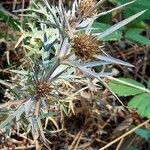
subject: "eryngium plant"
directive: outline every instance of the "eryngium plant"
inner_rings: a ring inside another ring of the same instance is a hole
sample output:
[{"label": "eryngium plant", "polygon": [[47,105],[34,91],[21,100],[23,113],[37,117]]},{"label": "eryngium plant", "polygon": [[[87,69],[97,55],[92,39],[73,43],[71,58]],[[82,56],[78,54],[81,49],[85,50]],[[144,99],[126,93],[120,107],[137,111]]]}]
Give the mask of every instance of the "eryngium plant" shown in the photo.
[{"label": "eryngium plant", "polygon": [[[10,131],[10,127],[15,121],[18,133],[21,127],[28,132],[31,132],[36,143],[40,137],[46,145],[48,141],[44,136],[45,132],[49,132],[47,125],[48,121],[52,121],[57,131],[55,132],[63,130],[63,124],[60,129],[56,122],[55,119],[59,115],[62,121],[64,113],[66,115],[72,112],[74,115],[75,113],[73,102],[85,89],[99,89],[99,82],[103,83],[108,88],[107,84],[103,82],[102,78],[113,75],[112,72],[105,71],[106,66],[114,64],[129,67],[134,67],[130,64],[112,57],[105,53],[103,49],[102,38],[112,33],[130,22],[144,13],[145,11],[140,12],[114,25],[102,33],[96,34],[92,33],[93,29],[93,24],[96,19],[101,16],[123,7],[135,1],[117,7],[111,10],[105,12],[99,13],[99,7],[104,0],[97,2],[93,0],[74,0],[72,7],[70,10],[65,9],[61,0],[57,6],[51,5],[45,0],[44,0],[38,4],[33,3],[33,4],[30,8],[20,11],[28,11],[27,16],[33,18],[28,22],[29,28],[29,32],[24,30],[20,27],[22,34],[16,46],[17,47],[21,41],[25,42],[22,45],[27,51],[26,59],[24,61],[28,66],[21,70],[11,70],[19,75],[16,76],[19,80],[11,90],[15,100],[22,100],[20,105],[11,108],[11,112],[9,112],[9,117],[1,123],[0,128],[4,131]],[[82,84],[87,85],[83,88],[75,89],[73,85]],[[99,66],[100,66],[101,70],[100,72],[95,72],[93,68]],[[25,122],[21,117],[25,115]],[[41,121],[45,119],[44,123]]]}]

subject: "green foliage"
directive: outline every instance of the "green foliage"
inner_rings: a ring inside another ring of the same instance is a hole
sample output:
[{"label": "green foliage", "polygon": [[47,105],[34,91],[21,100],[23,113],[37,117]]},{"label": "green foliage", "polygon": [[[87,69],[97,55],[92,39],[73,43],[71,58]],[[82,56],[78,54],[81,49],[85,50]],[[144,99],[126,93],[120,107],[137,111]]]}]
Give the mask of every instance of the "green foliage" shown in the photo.
[{"label": "green foliage", "polygon": [[144,94],[140,94],[133,97],[128,104],[128,108],[131,109],[132,109],[136,108],[138,113],[143,117],[147,117],[150,118],[150,108],[149,110],[150,106],[150,94],[148,93],[142,93]]},{"label": "green foliage", "polygon": [[[150,141],[150,131],[148,129],[144,128],[139,128],[134,131],[138,136],[139,136],[145,139],[148,143],[149,145]],[[126,149],[129,150],[139,150],[139,149],[133,146],[130,146]]]},{"label": "green foliage", "polygon": [[140,150],[138,148],[131,146],[126,149],[128,150]]},{"label": "green foliage", "polygon": [[150,89],[150,78],[147,83],[147,88]]},{"label": "green foliage", "polygon": [[[103,32],[111,26],[107,24],[96,22],[93,24],[92,33],[94,34],[98,33]],[[116,41],[121,39],[122,38],[122,34],[121,30],[118,30],[109,35],[101,39],[103,41]]]},{"label": "green foliage", "polygon": [[[74,100],[81,96],[80,92],[84,90],[84,87],[92,88],[89,83],[90,80],[96,78],[98,83],[101,82],[108,88],[108,86],[100,79],[103,77],[112,75],[112,71],[106,71],[107,65],[108,67],[112,64],[122,65],[130,67],[134,67],[131,64],[117,59],[110,56],[105,53],[97,53],[97,50],[88,60],[82,60],[82,58],[78,56],[79,52],[75,53],[80,50],[83,57],[84,57],[91,52],[90,44],[94,44],[90,41],[95,35],[94,41],[97,47],[103,46],[102,44],[98,45],[98,40],[111,41],[117,40],[121,38],[122,34],[121,32],[117,30],[128,24],[130,22],[144,13],[145,11],[139,12],[131,16],[112,26],[97,23],[93,25],[95,29],[93,33],[91,28],[93,23],[97,16],[93,16],[93,18],[80,20],[84,17],[77,17],[75,15],[78,10],[78,8],[68,11],[64,9],[63,4],[60,3],[59,8],[49,5],[47,0],[42,0],[46,5],[34,3],[34,7],[26,8],[26,16],[35,18],[28,21],[28,29],[23,29],[19,27],[22,34],[17,43],[16,48],[20,43],[26,50],[26,56],[23,61],[23,63],[19,69],[15,69],[9,70],[13,73],[17,73],[15,80],[12,82],[16,84],[11,89],[10,94],[13,98],[18,100],[22,99],[23,100],[20,105],[10,108],[12,113],[7,112],[9,115],[7,119],[1,123],[0,127],[1,129],[10,130],[10,126],[15,122],[18,130],[24,125],[24,121],[21,124],[20,120],[25,120],[26,130],[31,133],[36,141],[40,136],[44,142],[45,140],[44,129],[47,127],[46,122],[43,126],[43,117],[47,119],[45,122],[50,120],[56,128],[59,131],[59,126],[64,127],[63,117],[69,115],[70,112],[74,114]],[[61,118],[62,125],[57,125],[53,115],[49,115],[54,111],[56,112],[57,117]],[[93,68],[96,66],[102,66],[102,70],[99,72],[95,72]],[[133,95],[139,94],[143,91],[131,89]],[[87,42],[82,42],[81,33],[87,36]],[[70,23],[70,16],[75,18],[75,26]],[[75,36],[79,36],[81,39],[76,44],[75,40]],[[81,49],[76,49],[74,45],[80,45]],[[99,89],[99,84],[96,83],[94,88]],[[77,74],[77,70],[81,71],[81,75]],[[104,12],[105,14],[112,11]],[[55,129],[53,128],[48,131]],[[70,12],[75,12],[71,14]],[[138,86],[141,85],[137,83]]]},{"label": "green foliage", "polygon": [[[108,85],[109,85],[116,94],[118,94],[118,96],[131,96],[131,95],[133,96],[138,94],[143,93],[143,91],[139,89],[137,89],[133,87],[126,85],[116,81],[112,80],[113,81],[110,81]],[[144,85],[134,80],[127,78],[117,78],[120,79],[122,81],[132,84],[142,87],[144,87]]]},{"label": "green foliage", "polygon": [[[139,11],[147,9],[147,10],[148,11],[139,18],[135,20],[140,21],[147,19],[149,19],[150,17],[150,4],[149,0],[136,0],[135,2],[128,6],[127,7],[123,12],[124,17],[126,18],[136,13],[136,12],[140,12]],[[118,0],[116,1],[119,5],[122,4],[132,1],[130,0]]]},{"label": "green foliage", "polygon": [[135,97],[131,98],[128,104],[128,108],[131,109],[136,109],[139,114],[143,117],[150,117],[150,91],[144,87],[144,85],[138,82],[131,79],[119,78],[118,79],[120,80],[116,81],[111,81],[110,80],[109,85],[111,88],[117,95],[122,96],[133,96]]},{"label": "green foliage", "polygon": [[0,24],[3,23],[0,29],[0,39],[3,39],[7,41],[15,41],[16,39],[16,35],[14,34],[11,33],[13,32],[8,32],[12,29],[13,31],[17,31],[19,30],[18,25],[19,23],[8,14],[6,10],[6,12],[2,10],[0,10]]},{"label": "green foliage", "polygon": [[135,28],[131,29],[130,29],[125,33],[125,37],[130,40],[134,42],[136,42],[140,44],[144,44],[142,45],[146,44],[150,45],[150,40],[147,38],[141,35],[141,32],[144,31],[143,29]]},{"label": "green foliage", "polygon": [[19,30],[17,24],[19,23],[10,16],[1,10],[0,11],[0,20],[3,20],[7,25],[15,30]]},{"label": "green foliage", "polygon": [[148,129],[144,128],[139,128],[133,132],[137,133],[136,134],[143,138],[148,142],[150,142],[149,139],[150,141],[150,131]]},{"label": "green foliage", "polygon": [[[134,20],[126,29],[125,31],[124,29],[125,34],[125,38],[136,43],[144,45],[145,44],[150,44],[150,40],[148,38],[141,35],[141,32],[147,29],[148,28],[146,23],[144,23],[144,21],[150,18],[150,5],[149,0],[136,0],[136,1],[126,7],[126,9],[124,9],[123,13],[123,17],[126,18],[142,10],[147,10],[146,13],[144,13],[141,17]],[[112,3],[116,5],[116,4],[119,5],[132,1],[130,0],[108,0]]]}]

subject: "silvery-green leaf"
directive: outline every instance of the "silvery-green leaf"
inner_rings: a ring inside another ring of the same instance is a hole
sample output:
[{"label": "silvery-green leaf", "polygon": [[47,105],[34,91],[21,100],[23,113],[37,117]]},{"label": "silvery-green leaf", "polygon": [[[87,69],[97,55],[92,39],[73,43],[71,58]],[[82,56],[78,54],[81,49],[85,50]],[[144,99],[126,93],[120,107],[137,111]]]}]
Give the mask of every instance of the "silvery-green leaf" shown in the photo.
[{"label": "silvery-green leaf", "polygon": [[48,110],[48,106],[45,99],[41,98],[41,105],[43,109]]},{"label": "silvery-green leaf", "polygon": [[4,128],[6,126],[11,122],[12,122],[12,121],[15,117],[13,114],[11,115],[5,120],[0,124],[0,129]]},{"label": "silvery-green leaf", "polygon": [[28,55],[29,57],[34,54],[39,55],[41,55],[41,50],[37,49],[38,48],[33,48],[27,45],[22,44],[22,48],[23,47],[28,50],[30,51],[27,53],[27,57]]},{"label": "silvery-green leaf", "polygon": [[30,124],[31,128],[32,130],[34,126],[33,123],[33,116],[28,116],[29,126]]},{"label": "silvery-green leaf", "polygon": [[126,66],[131,67],[135,67],[131,64],[123,61],[110,56],[98,55],[97,54],[96,58],[104,61],[109,62],[113,64],[123,65]]},{"label": "silvery-green leaf", "polygon": [[105,77],[114,75],[110,72],[104,72],[100,73],[96,73],[96,75],[99,77]]},{"label": "silvery-green leaf", "polygon": [[69,67],[71,68],[68,68],[65,72],[61,74],[58,78],[63,78],[67,79],[70,75],[74,74],[76,70],[77,69],[73,67]]},{"label": "silvery-green leaf", "polygon": [[31,109],[32,111],[32,108],[35,103],[35,101],[31,99],[30,99],[24,103],[24,110],[27,116],[29,113]]},{"label": "silvery-green leaf", "polygon": [[[27,127],[27,129],[26,133],[29,133],[30,132],[32,128],[31,124],[30,123]],[[28,119],[29,121],[29,118]]]},{"label": "silvery-green leaf", "polygon": [[85,75],[91,77],[89,76],[99,78],[103,77],[112,76],[112,73],[110,72],[103,72],[97,73],[93,71],[90,70],[92,69],[88,69],[84,67],[80,67],[80,68],[83,72]]},{"label": "silvery-green leaf", "polygon": [[135,2],[137,0],[133,0],[133,1],[126,3],[120,6],[114,8],[110,10],[97,14],[96,17],[97,18],[101,16],[105,15],[114,11],[122,8],[130,4]]},{"label": "silvery-green leaf", "polygon": [[61,44],[61,47],[59,55],[59,58],[61,58],[66,55],[68,50],[70,46],[69,44],[69,40],[70,39],[67,38],[63,39],[63,40]]},{"label": "silvery-green leaf", "polygon": [[63,79],[67,80],[74,79],[81,79],[82,77],[74,75],[70,75],[62,76],[64,75],[60,76],[59,75],[58,79]]},{"label": "silvery-green leaf", "polygon": [[15,48],[17,48],[21,42],[22,41],[24,41],[22,40],[26,37],[24,36],[26,35],[22,34],[17,42],[15,46]]},{"label": "silvery-green leaf", "polygon": [[62,102],[60,105],[60,110],[61,108],[67,117],[68,115],[68,111],[64,104]]},{"label": "silvery-green leaf", "polygon": [[44,141],[45,143],[46,141],[46,140],[43,130],[42,123],[40,119],[41,118],[37,118],[37,121],[38,127],[40,131],[40,135]]},{"label": "silvery-green leaf", "polygon": [[65,71],[68,66],[69,65],[67,65],[61,65],[56,69],[55,70],[51,76],[50,78],[52,79],[53,78],[59,74],[60,73],[64,71],[64,69]]},{"label": "silvery-green leaf", "polygon": [[94,61],[92,62],[82,63],[77,66],[88,67],[93,67],[100,66],[104,65],[111,64],[111,62],[105,61]]},{"label": "silvery-green leaf", "polygon": [[[135,2],[135,0],[130,2],[129,2],[122,5],[114,8],[108,11],[103,12],[98,14],[94,17],[92,19],[89,23],[87,28],[86,31],[86,32],[90,32],[89,31],[91,28],[95,20],[99,17],[105,15],[114,11],[122,8],[134,2]],[[98,4],[100,2],[99,0]]]},{"label": "silvery-green leaf", "polygon": [[[16,111],[9,115],[9,117],[4,121],[0,124],[0,128],[3,128],[8,124],[20,113],[21,113],[21,115],[24,110],[23,103]],[[19,117],[19,116],[18,115],[18,117]]]},{"label": "silvery-green leaf", "polygon": [[126,19],[125,19],[117,24],[114,25],[109,28],[98,36],[98,39],[100,39],[108,35],[122,27],[129,23],[144,13],[146,10],[144,10],[138,13],[136,13],[136,14],[131,16]]},{"label": "silvery-green leaf", "polygon": [[20,122],[20,118],[24,111],[24,108],[22,104],[22,107],[18,108],[16,115],[16,121],[17,131],[19,134]]},{"label": "silvery-green leaf", "polygon": [[[21,70],[9,70],[12,72],[18,74],[25,75],[29,75],[29,71]],[[32,75],[31,71],[30,74],[31,75]]]},{"label": "silvery-green leaf", "polygon": [[89,24],[92,20],[93,19],[88,19],[86,20],[85,20],[78,25],[77,29],[82,29],[88,26]]},{"label": "silvery-green leaf", "polygon": [[75,0],[73,3],[71,12],[70,16],[75,16],[76,10],[77,1]]},{"label": "silvery-green leaf", "polygon": [[4,80],[1,80],[0,78],[0,84],[1,84],[9,88],[14,88],[14,85]]}]

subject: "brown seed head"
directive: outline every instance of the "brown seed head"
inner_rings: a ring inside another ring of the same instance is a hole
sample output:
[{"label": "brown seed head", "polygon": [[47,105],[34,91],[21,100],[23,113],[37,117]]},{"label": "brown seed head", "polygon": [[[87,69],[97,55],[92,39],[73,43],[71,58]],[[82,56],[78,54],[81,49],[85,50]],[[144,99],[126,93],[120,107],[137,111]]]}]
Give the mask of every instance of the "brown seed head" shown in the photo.
[{"label": "brown seed head", "polygon": [[90,12],[88,11],[96,5],[96,4],[95,0],[81,0],[80,5],[79,3],[79,8],[78,12],[79,16],[83,16],[81,17],[86,18],[94,16],[96,14],[96,10],[93,11],[87,14],[87,12]]},{"label": "brown seed head", "polygon": [[84,33],[80,34],[78,34],[75,38],[74,36],[73,44],[73,48],[75,52],[75,55],[80,58],[80,59],[85,61],[86,60],[91,60],[95,58],[95,54],[96,56],[99,52],[99,43],[95,37],[91,35],[88,35]]},{"label": "brown seed head", "polygon": [[35,88],[36,92],[36,96],[37,98],[46,97],[48,96],[51,90],[51,88],[49,82],[44,81],[40,80],[42,81],[39,81]]}]

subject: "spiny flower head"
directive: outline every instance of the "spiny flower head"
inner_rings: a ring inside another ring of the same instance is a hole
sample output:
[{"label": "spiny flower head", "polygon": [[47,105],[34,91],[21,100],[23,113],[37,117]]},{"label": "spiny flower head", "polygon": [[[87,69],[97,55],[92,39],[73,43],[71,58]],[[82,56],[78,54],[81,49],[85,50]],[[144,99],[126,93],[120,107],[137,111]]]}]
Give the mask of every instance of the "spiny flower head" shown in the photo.
[{"label": "spiny flower head", "polygon": [[46,97],[48,96],[51,90],[50,83],[46,81],[41,80],[39,81],[38,82],[35,87],[36,94],[35,92],[35,94],[37,98]]},{"label": "spiny flower head", "polygon": [[95,58],[95,54],[96,56],[99,52],[99,42],[94,36],[85,34],[86,33],[81,33],[79,34],[78,34],[74,37],[73,42],[73,48],[75,52],[75,55],[79,58],[84,61],[87,60],[91,60]]},{"label": "spiny flower head", "polygon": [[78,12],[79,16],[83,16],[81,17],[86,18],[94,16],[96,14],[96,10],[95,10],[91,12],[88,11],[96,5],[96,4],[95,0],[81,0],[79,4],[79,8]]}]

